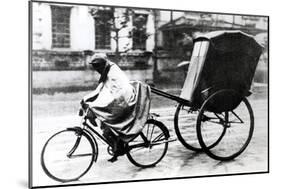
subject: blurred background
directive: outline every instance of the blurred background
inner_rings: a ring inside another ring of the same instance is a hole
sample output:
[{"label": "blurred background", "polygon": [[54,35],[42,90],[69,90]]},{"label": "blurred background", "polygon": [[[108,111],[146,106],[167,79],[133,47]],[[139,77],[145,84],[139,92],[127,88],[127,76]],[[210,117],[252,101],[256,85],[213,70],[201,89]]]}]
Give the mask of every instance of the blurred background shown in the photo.
[{"label": "blurred background", "polygon": [[[67,114],[77,109],[76,105],[83,96],[96,87],[99,77],[97,73],[90,70],[86,62],[87,58],[96,52],[105,52],[110,59],[121,67],[131,80],[140,80],[172,94],[179,95],[189,65],[180,63],[190,61],[193,45],[192,40],[197,34],[218,30],[240,30],[254,36],[260,44],[265,47],[256,71],[253,84],[253,90],[260,91],[267,87],[268,79],[268,17],[257,16],[221,14],[183,11],[128,8],[105,6],[93,6],[39,2],[32,2],[32,89],[34,104],[34,115],[63,114]],[[170,106],[172,102],[165,100],[162,103],[161,98],[154,97],[153,106]],[[41,105],[46,102],[46,107]]]}]

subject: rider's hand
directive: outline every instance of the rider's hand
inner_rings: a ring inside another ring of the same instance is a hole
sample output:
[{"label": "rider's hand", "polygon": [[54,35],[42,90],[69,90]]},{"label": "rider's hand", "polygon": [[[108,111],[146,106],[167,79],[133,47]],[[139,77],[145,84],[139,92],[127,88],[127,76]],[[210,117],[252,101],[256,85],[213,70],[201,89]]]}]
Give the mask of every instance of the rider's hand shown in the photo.
[{"label": "rider's hand", "polygon": [[82,108],[80,108],[78,114],[79,116],[83,116],[84,112]]},{"label": "rider's hand", "polygon": [[80,104],[81,104],[82,109],[85,110],[90,106],[83,101],[85,100],[81,100]]}]

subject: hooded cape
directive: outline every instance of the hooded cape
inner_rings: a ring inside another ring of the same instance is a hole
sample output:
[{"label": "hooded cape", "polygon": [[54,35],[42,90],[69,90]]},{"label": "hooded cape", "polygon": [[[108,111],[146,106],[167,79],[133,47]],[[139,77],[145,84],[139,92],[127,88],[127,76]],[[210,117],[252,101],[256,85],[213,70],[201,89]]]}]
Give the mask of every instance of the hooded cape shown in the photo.
[{"label": "hooded cape", "polygon": [[102,122],[103,126],[109,127],[118,133],[121,138],[125,141],[129,141],[130,140],[143,129],[144,125],[147,120],[150,107],[150,90],[149,86],[140,82],[130,82],[125,73],[115,64],[110,61],[101,77],[100,82],[96,89],[91,93],[87,95],[84,99],[89,105],[91,109],[97,118]]}]

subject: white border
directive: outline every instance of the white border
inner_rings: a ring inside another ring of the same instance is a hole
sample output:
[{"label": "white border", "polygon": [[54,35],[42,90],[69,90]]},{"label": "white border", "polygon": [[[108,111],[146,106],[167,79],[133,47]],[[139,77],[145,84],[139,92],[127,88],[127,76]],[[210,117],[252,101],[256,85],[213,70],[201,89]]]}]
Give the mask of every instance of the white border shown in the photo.
[{"label": "white border", "polygon": [[[230,1],[220,0],[173,0],[171,1],[165,0],[80,0],[68,0],[69,2],[99,4],[107,4],[124,6],[145,7],[171,9],[202,11],[232,13],[266,15],[270,15],[270,113],[270,142],[271,146],[270,163],[270,174],[249,175],[190,179],[130,183],[82,186],[66,188],[85,188],[108,189],[114,187],[115,189],[134,188],[196,188],[223,188],[234,189],[248,187],[255,188],[266,188],[272,186],[279,186],[280,172],[281,152],[279,139],[281,134],[279,122],[280,113],[280,84],[278,75],[281,69],[280,56],[280,42],[280,7],[277,1],[258,1],[234,0]],[[27,140],[28,122],[28,116],[27,112],[28,106],[28,29],[28,0],[14,0],[12,1],[3,1],[1,4],[0,19],[1,17],[1,38],[0,42],[1,46],[1,72],[0,76],[1,86],[1,122],[0,148],[1,152],[0,159],[1,177],[0,188],[27,188],[28,174],[28,168],[27,164],[28,160],[27,152],[28,144]]]}]

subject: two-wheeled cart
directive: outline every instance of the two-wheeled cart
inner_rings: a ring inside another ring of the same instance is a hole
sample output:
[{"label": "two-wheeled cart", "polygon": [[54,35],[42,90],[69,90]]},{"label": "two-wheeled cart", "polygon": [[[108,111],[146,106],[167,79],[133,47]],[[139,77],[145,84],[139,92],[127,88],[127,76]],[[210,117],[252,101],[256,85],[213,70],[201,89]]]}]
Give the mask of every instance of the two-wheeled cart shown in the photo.
[{"label": "two-wheeled cart", "polygon": [[176,134],[180,142],[188,149],[195,151],[204,151],[211,157],[217,160],[230,160],[241,154],[247,147],[252,137],[254,129],[254,115],[250,104],[246,98],[251,94],[250,90],[252,81],[259,58],[262,52],[262,47],[257,43],[253,37],[240,31],[217,31],[202,35],[197,37],[194,41],[194,47],[188,71],[185,82],[179,97],[175,96],[152,87],[153,93],[178,102],[178,105],[174,117],[174,125]]}]

